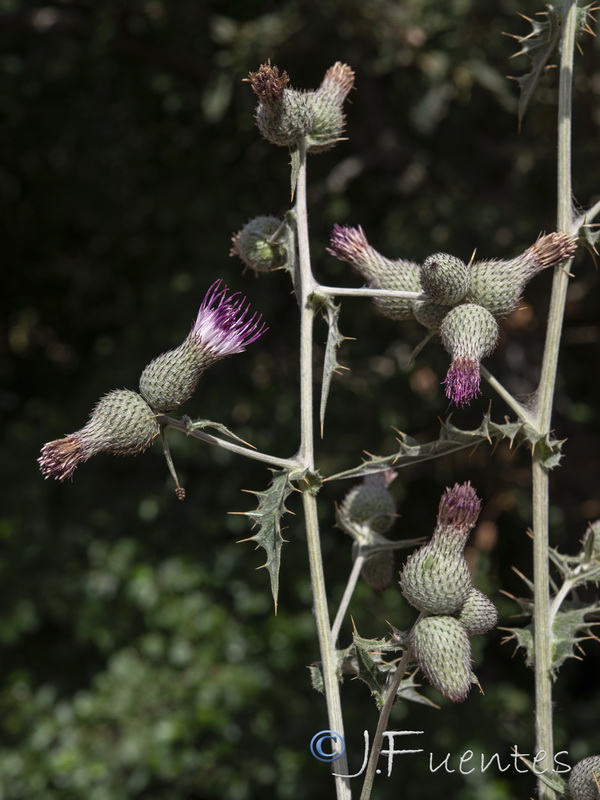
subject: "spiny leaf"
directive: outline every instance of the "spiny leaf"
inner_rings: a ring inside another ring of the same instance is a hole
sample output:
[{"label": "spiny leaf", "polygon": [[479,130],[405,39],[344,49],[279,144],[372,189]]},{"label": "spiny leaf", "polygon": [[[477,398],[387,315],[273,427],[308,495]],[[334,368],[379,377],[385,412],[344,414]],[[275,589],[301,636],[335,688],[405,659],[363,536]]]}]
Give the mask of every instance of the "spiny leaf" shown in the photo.
[{"label": "spiny leaf", "polygon": [[259,526],[258,534],[241,541],[254,541],[267,552],[267,560],[262,566],[267,568],[270,576],[271,588],[274,601],[275,613],[277,613],[277,604],[281,555],[281,550],[284,540],[281,534],[281,518],[288,510],[285,506],[285,501],[293,490],[288,473],[284,471],[274,472],[274,477],[268,489],[261,492],[251,492],[259,498],[258,507],[255,511],[240,512],[252,519],[255,524]]},{"label": "spiny leaf", "polygon": [[[597,615],[600,611],[600,604],[585,604],[577,602],[563,603],[563,608],[556,613],[552,625],[551,666],[554,677],[565,661],[569,658],[577,657],[575,651],[580,641],[592,635],[591,626],[599,623],[590,622],[585,618],[591,615]],[[519,647],[524,651],[527,666],[533,667],[535,659],[533,623],[525,627],[514,629],[507,629],[511,634],[502,641],[506,642],[514,639]]]},{"label": "spiny leaf", "polygon": [[323,368],[323,372],[320,405],[320,417],[321,435],[323,435],[324,420],[326,407],[332,378],[333,374],[340,368],[337,358],[337,349],[345,338],[339,331],[338,322],[340,311],[340,306],[335,304],[332,298],[328,297],[322,309],[322,312],[327,321],[328,327],[328,333]]},{"label": "spiny leaf", "polygon": [[521,49],[515,55],[526,55],[531,61],[529,73],[514,79],[519,83],[520,93],[518,112],[519,125],[521,123],[532,95],[548,62],[557,49],[561,33],[561,26],[557,10],[547,5],[548,11],[538,15],[546,18],[542,21],[531,19],[522,15],[530,24],[532,29],[527,36],[509,35],[519,43]]},{"label": "spiny leaf", "polygon": [[425,696],[420,694],[417,690],[422,684],[416,682],[415,676],[416,672],[402,679],[397,691],[397,697],[402,699],[429,706],[438,709],[441,707]]},{"label": "spiny leaf", "polygon": [[540,434],[521,422],[494,423],[486,413],[480,426],[476,430],[464,431],[454,426],[449,422],[443,422],[438,440],[421,445],[406,434],[399,433],[397,453],[387,456],[377,456],[369,454],[368,459],[359,466],[331,476],[324,480],[337,480],[360,477],[390,468],[397,468],[438,458],[485,441],[491,442],[495,439],[506,438],[512,443],[528,442],[533,446],[537,446],[543,441],[543,465],[549,469],[559,460],[562,443],[550,438],[548,434]]}]

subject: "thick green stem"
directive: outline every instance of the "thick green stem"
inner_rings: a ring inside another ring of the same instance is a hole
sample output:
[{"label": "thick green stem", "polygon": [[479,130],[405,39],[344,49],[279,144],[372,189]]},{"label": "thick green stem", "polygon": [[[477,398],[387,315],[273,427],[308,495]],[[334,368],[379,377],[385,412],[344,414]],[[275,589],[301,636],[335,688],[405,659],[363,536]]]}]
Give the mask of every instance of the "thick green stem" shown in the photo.
[{"label": "thick green stem", "polygon": [[[536,750],[546,752],[546,762],[540,762],[541,766],[551,769],[554,755],[552,705],[552,628],[548,555],[549,541],[548,519],[549,497],[548,473],[541,461],[541,452],[535,448],[532,469],[534,555],[534,630],[536,721]],[[557,224],[559,230],[570,231],[572,226],[571,147],[571,111],[574,43],[575,39],[577,6],[575,0],[566,0],[563,6],[563,27],[559,87],[558,127]],[[564,265],[555,268],[540,382],[537,393],[537,427],[540,432],[548,432],[550,428],[559,350],[568,282],[568,274]],[[538,793],[540,800],[555,800],[557,792],[538,779]]]},{"label": "thick green stem", "polygon": [[[309,246],[306,195],[306,144],[302,142],[299,148],[299,167],[297,181],[295,211],[298,241],[298,261],[297,290],[300,303],[301,326],[300,341],[300,402],[301,439],[298,459],[305,470],[314,471],[314,438],[313,371],[312,366],[314,309],[310,299],[316,285],[311,270]],[[323,679],[330,729],[344,738],[344,731],[335,646],[332,638],[322,558],[316,499],[308,488],[303,494],[303,503],[315,617],[322,664]],[[348,774],[346,753],[334,762],[337,800],[349,800],[351,796],[349,779],[341,776]]]}]

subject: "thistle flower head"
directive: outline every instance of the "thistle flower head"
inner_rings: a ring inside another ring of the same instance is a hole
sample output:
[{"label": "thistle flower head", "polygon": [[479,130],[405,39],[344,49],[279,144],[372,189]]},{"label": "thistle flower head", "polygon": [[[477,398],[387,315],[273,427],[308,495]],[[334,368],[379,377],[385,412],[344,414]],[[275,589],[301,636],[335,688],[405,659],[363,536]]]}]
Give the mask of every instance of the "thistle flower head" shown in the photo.
[{"label": "thistle flower head", "polygon": [[497,625],[498,619],[498,612],[495,606],[487,596],[475,588],[472,588],[469,596],[457,615],[458,621],[464,626],[468,636],[475,636],[484,634],[490,631]]},{"label": "thistle flower head", "polygon": [[267,272],[286,267],[288,263],[288,255],[284,240],[286,226],[282,220],[272,216],[260,216],[251,220],[239,231],[232,238],[232,245],[229,256],[238,256],[245,265],[256,272]]},{"label": "thistle flower head", "polygon": [[512,259],[479,261],[471,265],[469,274],[470,285],[466,300],[484,307],[497,318],[505,317],[517,308],[525,286],[538,272],[557,265],[573,256],[577,246],[577,240],[565,232],[555,232],[539,238],[537,242],[521,254]]},{"label": "thistle flower head", "polygon": [[452,306],[462,301],[469,288],[469,267],[460,259],[446,253],[438,253],[428,257],[421,267],[420,274],[421,284],[424,291],[435,304],[442,306]]},{"label": "thistle flower head", "polygon": [[[367,282],[371,288],[399,291],[421,292],[418,264],[404,260],[391,260],[383,256],[369,244],[363,230],[360,226],[356,228],[335,224],[330,237],[330,246],[326,249],[332,256],[350,264]],[[406,298],[376,298],[373,303],[381,314],[391,319],[401,321],[413,319],[413,300]]]},{"label": "thistle flower head", "polygon": [[462,533],[468,532],[473,528],[481,510],[481,502],[469,481],[463,484],[456,484],[451,488],[447,488],[440,500],[438,511],[437,525],[440,530],[454,529]]},{"label": "thistle flower head", "polygon": [[481,359],[491,353],[496,345],[499,333],[497,322],[490,311],[474,303],[466,303],[454,307],[445,316],[440,327],[440,334],[443,345],[452,357],[452,363],[445,380],[446,396],[457,405],[464,405],[480,394],[480,376],[479,367]]},{"label": "thistle flower head", "polygon": [[263,136],[274,144],[291,148],[297,147],[302,139],[306,140],[309,152],[322,152],[332,147],[340,139],[345,123],[342,105],[353,85],[354,73],[348,65],[337,62],[327,72],[319,88],[315,91],[299,91],[288,86],[290,80],[286,72],[279,74],[279,68],[268,63],[260,66],[259,70],[249,74],[248,81],[259,100],[256,115],[257,126]]},{"label": "thistle flower head", "polygon": [[363,544],[372,544],[372,534],[382,534],[389,530],[392,525],[396,515],[396,502],[387,488],[397,476],[397,471],[389,469],[374,474],[365,476],[362,483],[355,486],[348,491],[338,509],[337,518],[338,523],[344,530],[357,539],[361,539]]},{"label": "thistle flower head", "polygon": [[267,329],[261,315],[252,314],[247,299],[237,292],[228,296],[229,290],[219,279],[208,290],[202,302],[195,322],[192,328],[191,334],[197,342],[215,360],[244,351],[248,345],[257,340]]},{"label": "thistle flower head", "polygon": [[258,339],[267,329],[261,315],[252,312],[245,298],[238,293],[229,294],[229,289],[218,279],[208,290],[202,302],[195,322],[186,340],[178,347],[159,356],[146,366],[140,378],[140,392],[155,412],[167,412],[180,406],[192,397],[203,372],[217,361],[230,355],[243,352],[247,346]]},{"label": "thistle flower head", "polygon": [[53,477],[61,482],[72,477],[77,466],[99,452],[104,452],[119,455],[133,455],[143,451],[149,447],[159,430],[153,411],[138,393],[128,390],[113,390],[100,399],[94,408],[86,425],[80,430],[61,439],[52,441],[43,446],[38,462],[45,478]]},{"label": "thistle flower head", "polygon": [[417,622],[411,634],[411,647],[418,665],[429,681],[442,695],[453,702],[461,702],[465,700],[470,690],[473,680],[471,668],[471,650],[468,635],[463,625],[453,617],[442,615],[438,616],[428,616]]},{"label": "thistle flower head", "polygon": [[568,786],[571,797],[575,800],[598,800],[600,797],[600,755],[595,755],[583,759],[574,766],[569,777]]}]

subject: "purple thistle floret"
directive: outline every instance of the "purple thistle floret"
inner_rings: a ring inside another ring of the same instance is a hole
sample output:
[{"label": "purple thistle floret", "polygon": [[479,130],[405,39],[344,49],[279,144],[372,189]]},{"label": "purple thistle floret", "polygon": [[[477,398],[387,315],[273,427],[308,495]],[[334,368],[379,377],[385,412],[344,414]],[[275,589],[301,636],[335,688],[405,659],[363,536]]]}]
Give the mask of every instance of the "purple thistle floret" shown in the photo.
[{"label": "purple thistle floret", "polygon": [[469,481],[463,484],[456,484],[451,488],[447,488],[440,500],[437,523],[442,528],[446,529],[450,528],[465,533],[472,529],[479,515],[481,507],[481,502]]},{"label": "purple thistle floret", "polygon": [[330,246],[326,249],[329,254],[341,260],[352,264],[363,259],[366,251],[370,248],[362,227],[355,228],[348,226],[341,226],[335,223],[330,236]]},{"label": "purple thistle floret", "polygon": [[463,358],[457,358],[452,363],[447,373],[444,383],[446,396],[457,406],[463,406],[469,404],[471,400],[480,395],[480,371],[479,364],[474,360]]},{"label": "purple thistle floret", "polygon": [[210,352],[211,356],[218,359],[244,351],[248,345],[257,340],[268,328],[259,314],[255,313],[250,316],[251,309],[245,297],[238,292],[228,295],[229,288],[222,285],[222,280],[217,280],[208,290],[201,304],[192,332],[201,346]]}]

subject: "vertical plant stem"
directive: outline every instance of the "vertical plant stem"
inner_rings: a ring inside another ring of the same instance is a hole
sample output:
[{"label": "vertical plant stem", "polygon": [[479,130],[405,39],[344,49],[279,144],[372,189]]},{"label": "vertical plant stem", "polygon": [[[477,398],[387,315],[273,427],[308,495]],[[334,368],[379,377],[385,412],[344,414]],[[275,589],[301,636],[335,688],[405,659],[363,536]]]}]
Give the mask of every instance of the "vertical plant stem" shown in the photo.
[{"label": "vertical plant stem", "polygon": [[[297,181],[295,210],[298,238],[299,288],[301,330],[300,335],[300,404],[301,441],[298,456],[302,467],[308,471],[314,471],[314,432],[313,371],[312,367],[314,310],[310,298],[315,285],[310,262],[306,194],[306,143],[302,141],[299,147],[299,167]],[[308,487],[303,493],[303,502],[315,618],[322,664],[323,679],[330,729],[344,738],[344,730],[335,647],[331,634],[329,613],[321,549],[316,499]],[[332,763],[338,775],[335,779],[337,800],[351,800],[349,779],[341,776],[348,774],[346,753]]]},{"label": "vertical plant stem", "polygon": [[350,575],[331,630],[331,636],[335,647],[340,630],[359,578],[361,570],[366,560],[365,556],[359,554],[354,561]]},{"label": "vertical plant stem", "polygon": [[[535,448],[532,467],[534,555],[534,648],[535,658],[536,740],[537,751],[546,751],[546,761],[539,764],[547,769],[552,769],[554,752],[552,707],[552,621],[550,611],[550,592],[548,551],[549,543],[548,519],[549,493],[548,473],[541,460],[540,447]],[[559,85],[558,124],[557,225],[559,230],[570,232],[572,226],[571,149],[571,116],[573,61],[577,8],[575,0],[565,0],[563,7],[563,28]],[[540,382],[537,393],[537,419],[539,432],[548,432],[550,428],[559,351],[569,274],[563,265],[555,268]],[[538,795],[541,800],[555,800],[556,792],[538,779]]]}]

